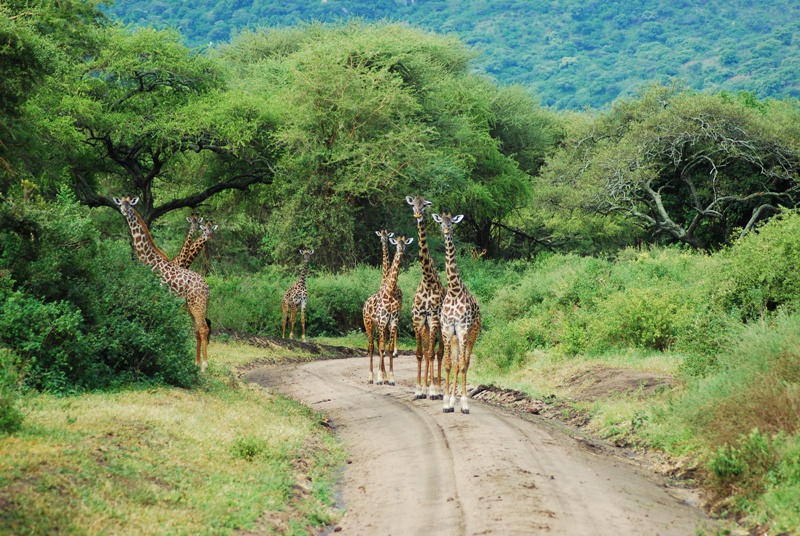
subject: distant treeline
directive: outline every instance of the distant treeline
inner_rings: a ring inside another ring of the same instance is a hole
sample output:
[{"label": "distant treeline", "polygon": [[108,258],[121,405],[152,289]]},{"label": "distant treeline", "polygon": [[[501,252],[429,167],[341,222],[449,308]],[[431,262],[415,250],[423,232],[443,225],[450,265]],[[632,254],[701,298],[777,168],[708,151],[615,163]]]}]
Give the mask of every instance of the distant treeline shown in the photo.
[{"label": "distant treeline", "polygon": [[226,42],[239,31],[258,27],[285,27],[311,21],[331,22],[356,17],[369,21],[386,20],[403,22],[436,32],[455,34],[479,53],[475,65],[502,83],[517,83],[533,89],[543,104],[561,109],[602,108],[620,96],[631,96],[647,82],[665,82],[678,77],[693,89],[755,92],[758,98],[800,96],[800,35],[800,4],[791,0],[764,2],[741,0],[709,3],[684,0],[649,0],[532,2],[525,0],[451,2],[443,0],[326,0],[314,2],[270,2],[262,0],[117,0],[107,11],[128,24],[176,27],[193,48]]}]

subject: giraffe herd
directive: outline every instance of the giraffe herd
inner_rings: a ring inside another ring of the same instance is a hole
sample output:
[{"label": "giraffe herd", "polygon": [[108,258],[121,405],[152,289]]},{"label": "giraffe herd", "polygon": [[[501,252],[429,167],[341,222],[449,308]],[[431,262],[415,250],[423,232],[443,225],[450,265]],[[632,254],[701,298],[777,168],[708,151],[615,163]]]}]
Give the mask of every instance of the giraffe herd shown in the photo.
[{"label": "giraffe herd", "polygon": [[[474,344],[480,331],[481,317],[477,301],[467,289],[458,271],[452,227],[464,220],[462,215],[432,214],[433,220],[440,225],[445,241],[446,286],[442,284],[428,247],[425,223],[425,212],[432,202],[421,197],[406,196],[406,201],[411,206],[417,229],[422,277],[413,299],[412,320],[416,342],[417,373],[413,399],[443,399],[443,413],[454,412],[459,375],[461,379],[461,413],[469,414],[466,379]],[[187,220],[190,226],[180,253],[171,260],[156,246],[145,223],[134,208],[139,198],[122,197],[113,199],[128,223],[138,259],[160,273],[163,282],[172,291],[187,301],[187,308],[194,325],[196,340],[196,364],[204,373],[208,365],[207,349],[210,323],[207,319],[209,288],[204,277],[188,269],[218,226],[193,214]],[[369,364],[368,383],[396,385],[392,364],[397,355],[397,334],[403,296],[398,284],[401,261],[406,248],[414,239],[395,235],[384,229],[376,232],[382,242],[383,268],[380,289],[365,301],[362,312],[368,344]],[[306,309],[308,298],[306,279],[312,249],[304,249],[299,251],[303,259],[303,266],[299,277],[284,295],[282,300],[283,322],[282,337],[286,337],[287,319],[289,328],[289,338],[293,339],[296,314],[300,310],[301,338],[306,341]],[[375,382],[373,362],[376,331],[377,332],[380,376]],[[388,242],[395,246],[394,257],[390,265]],[[385,355],[389,356],[389,372],[385,367]],[[195,240],[194,235],[201,229],[203,234]],[[442,390],[442,364],[445,386]]]}]

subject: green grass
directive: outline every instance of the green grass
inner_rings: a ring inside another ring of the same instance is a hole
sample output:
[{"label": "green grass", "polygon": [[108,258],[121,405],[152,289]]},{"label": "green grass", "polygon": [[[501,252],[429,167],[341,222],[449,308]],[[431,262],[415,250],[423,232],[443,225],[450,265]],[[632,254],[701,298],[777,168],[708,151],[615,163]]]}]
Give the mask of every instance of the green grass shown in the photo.
[{"label": "green grass", "polygon": [[27,397],[24,403],[25,421],[18,433],[0,438],[0,534],[229,534],[258,525],[282,533],[306,533],[336,520],[332,490],[344,453],[334,437],[319,424],[321,418],[312,411],[277,394],[236,381],[233,368],[262,356],[267,351],[234,344],[211,344],[212,366],[202,387],[191,390],[165,387],[61,397],[40,394]]}]

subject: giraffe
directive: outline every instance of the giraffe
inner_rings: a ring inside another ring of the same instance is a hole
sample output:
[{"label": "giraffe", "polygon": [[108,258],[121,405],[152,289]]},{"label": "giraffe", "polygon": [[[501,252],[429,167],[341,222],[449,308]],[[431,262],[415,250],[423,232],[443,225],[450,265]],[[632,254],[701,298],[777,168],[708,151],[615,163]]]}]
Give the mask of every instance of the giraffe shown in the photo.
[{"label": "giraffe", "polygon": [[295,283],[288,289],[284,295],[282,303],[283,317],[283,325],[282,338],[285,338],[285,334],[287,325],[287,316],[290,312],[290,331],[289,338],[293,340],[293,331],[297,310],[300,309],[301,313],[301,318],[302,340],[306,342],[305,325],[305,311],[308,298],[308,294],[306,286],[306,278],[310,256],[313,254],[314,250],[309,249],[299,250],[303,258],[303,266],[300,275]]},{"label": "giraffe", "polygon": [[[388,249],[388,239],[393,237],[395,233],[391,233],[384,229],[380,231],[376,231],[376,235],[380,237],[382,245],[382,271],[381,288],[385,284],[390,270],[389,254]],[[397,358],[398,354],[397,345],[397,338],[399,326],[399,322],[396,322],[390,335],[389,346],[389,351],[393,353],[393,357]],[[394,297],[397,302],[398,311],[402,310],[402,290],[396,284],[394,292]]]},{"label": "giraffe", "polygon": [[[445,351],[445,368],[446,382],[443,411],[448,414],[454,410],[459,372],[462,376],[461,413],[469,414],[468,399],[466,391],[466,379],[473,346],[480,331],[481,317],[477,301],[469,292],[459,274],[456,260],[452,226],[462,221],[463,215],[451,216],[450,212],[441,215],[433,214],[433,219],[440,224],[445,239],[446,257],[447,291],[443,301],[440,316],[442,338]],[[450,373],[454,353],[456,358],[455,374],[451,390]]]},{"label": "giraffe", "polygon": [[[441,372],[443,353],[443,347],[441,339],[440,318],[441,305],[444,297],[444,289],[433,260],[430,256],[427,242],[424,211],[433,203],[420,196],[416,197],[407,196],[406,201],[412,208],[418,231],[418,243],[420,262],[422,269],[422,277],[414,297],[412,309],[412,319],[416,340],[417,376],[414,399],[423,399],[428,397],[432,400],[443,398],[441,391]],[[434,353],[436,353],[438,365],[434,372]],[[423,385],[422,366],[423,357],[425,359],[424,380]],[[438,334],[439,344],[438,351],[434,352]]]},{"label": "giraffe", "polygon": [[214,232],[218,227],[212,220],[208,220],[202,227],[203,231],[202,235],[192,242],[190,246],[184,250],[183,248],[180,254],[171,261],[172,264],[188,269],[194,260],[205,245],[208,240],[213,236]]},{"label": "giraffe", "polygon": [[129,226],[135,249],[139,260],[160,273],[162,282],[166,284],[170,290],[182,298],[186,299],[188,311],[193,321],[196,340],[196,365],[201,367],[201,372],[205,372],[208,365],[207,347],[208,343],[209,329],[206,318],[209,299],[209,286],[203,277],[187,269],[171,264],[166,256],[155,244],[145,223],[133,207],[138,202],[138,198],[132,198],[125,196],[121,198],[113,198],[114,203],[118,205]]},{"label": "giraffe", "polygon": [[373,384],[374,331],[376,327],[379,334],[379,347],[381,379],[376,384],[381,385],[385,383],[394,386],[395,382],[393,371],[394,354],[389,351],[389,372],[388,377],[385,368],[384,356],[386,347],[386,333],[396,333],[401,304],[396,298],[395,293],[402,257],[406,247],[413,242],[413,238],[400,237],[388,239],[396,248],[394,258],[386,279],[377,294],[370,296],[366,301],[363,308],[363,319],[368,341],[368,349],[370,360],[368,383]]},{"label": "giraffe", "polygon": [[197,213],[193,213],[185,220],[190,224],[188,232],[180,252],[171,262],[176,265],[182,266],[181,261],[184,259],[190,248],[193,240],[194,235],[204,220]]}]

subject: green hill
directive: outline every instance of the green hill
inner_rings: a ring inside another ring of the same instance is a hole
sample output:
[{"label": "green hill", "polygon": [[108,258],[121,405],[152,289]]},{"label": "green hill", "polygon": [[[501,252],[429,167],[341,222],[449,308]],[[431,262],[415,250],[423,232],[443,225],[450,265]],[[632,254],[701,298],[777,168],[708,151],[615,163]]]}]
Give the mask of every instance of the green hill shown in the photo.
[{"label": "green hill", "polygon": [[618,96],[629,95],[648,82],[679,78],[695,89],[753,91],[759,97],[800,96],[800,3],[794,0],[706,2],[695,0],[561,0],[557,2],[536,2],[528,0],[318,0],[313,2],[246,0],[117,0],[108,12],[126,23],[176,26],[190,45],[201,46],[226,41],[237,31],[258,26],[281,27],[313,20],[332,22],[355,16],[368,20],[386,19],[410,24],[441,33],[453,32],[479,52],[475,66],[503,83],[517,83],[532,88],[545,105],[563,109],[605,106]]}]

